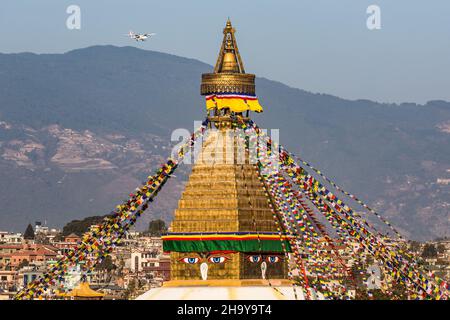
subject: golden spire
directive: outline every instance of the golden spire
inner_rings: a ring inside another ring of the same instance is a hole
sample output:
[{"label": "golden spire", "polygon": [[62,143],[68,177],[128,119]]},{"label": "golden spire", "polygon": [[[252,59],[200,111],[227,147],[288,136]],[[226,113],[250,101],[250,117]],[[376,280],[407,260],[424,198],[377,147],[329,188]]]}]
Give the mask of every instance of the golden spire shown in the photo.
[{"label": "golden spire", "polygon": [[228,18],[226,25],[223,31],[224,36],[219,54],[214,71],[214,73],[245,73],[244,67],[239,52],[236,40],[234,34],[236,30],[232,27],[230,19]]},{"label": "golden spire", "polygon": [[240,94],[255,95],[255,75],[245,73],[244,66],[239,51],[235,37],[235,30],[232,26],[230,19],[228,18],[226,25],[223,31],[224,36],[218,58],[213,73],[202,74],[201,95],[222,94],[230,93],[233,94]]}]

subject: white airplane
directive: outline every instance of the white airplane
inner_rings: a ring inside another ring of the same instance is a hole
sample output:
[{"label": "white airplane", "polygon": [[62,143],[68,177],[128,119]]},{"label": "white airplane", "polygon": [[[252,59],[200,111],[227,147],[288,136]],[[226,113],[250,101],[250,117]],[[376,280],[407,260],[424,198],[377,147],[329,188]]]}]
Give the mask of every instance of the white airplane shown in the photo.
[{"label": "white airplane", "polygon": [[156,35],[156,33],[149,33],[141,34],[137,34],[132,31],[131,31],[126,35],[128,36],[132,39],[136,40],[137,42],[140,41],[144,41],[146,40],[152,36]]}]

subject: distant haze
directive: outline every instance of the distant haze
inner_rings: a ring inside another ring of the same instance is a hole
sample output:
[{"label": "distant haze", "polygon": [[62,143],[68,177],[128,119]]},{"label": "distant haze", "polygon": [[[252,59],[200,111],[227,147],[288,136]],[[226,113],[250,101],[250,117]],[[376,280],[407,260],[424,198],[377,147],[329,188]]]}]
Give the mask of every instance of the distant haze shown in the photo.
[{"label": "distant haze", "polygon": [[[384,102],[411,102],[424,103],[429,100],[450,100],[450,2],[446,0],[423,1],[415,0],[323,0],[309,1],[289,0],[281,1],[259,0],[197,1],[109,0],[90,1],[86,0],[49,0],[31,1],[2,0],[0,12],[0,53],[24,52],[47,53],[59,53],[82,47],[101,44],[128,45],[195,58],[210,64],[214,64],[222,36],[222,29],[229,15],[237,31],[237,39],[247,71],[313,92],[326,93],[350,99],[364,98]],[[366,26],[367,6],[377,4],[381,9],[381,30],[370,31]],[[74,4],[81,8],[81,30],[70,30],[66,27],[67,7]],[[131,29],[137,32],[157,32],[156,36],[145,43],[135,43],[124,35]]]}]

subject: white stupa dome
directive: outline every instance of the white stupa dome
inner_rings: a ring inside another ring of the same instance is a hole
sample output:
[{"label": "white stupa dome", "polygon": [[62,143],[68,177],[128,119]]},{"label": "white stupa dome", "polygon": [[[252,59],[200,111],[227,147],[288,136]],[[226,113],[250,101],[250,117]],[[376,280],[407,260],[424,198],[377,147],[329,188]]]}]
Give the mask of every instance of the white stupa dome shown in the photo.
[{"label": "white stupa dome", "polygon": [[[179,287],[166,287],[162,287],[152,289],[139,296],[136,300],[250,300],[305,300],[303,292],[299,287],[287,286],[281,286],[277,287],[271,286],[205,286]],[[323,297],[321,294],[317,295],[312,291],[311,297],[322,301]]]}]

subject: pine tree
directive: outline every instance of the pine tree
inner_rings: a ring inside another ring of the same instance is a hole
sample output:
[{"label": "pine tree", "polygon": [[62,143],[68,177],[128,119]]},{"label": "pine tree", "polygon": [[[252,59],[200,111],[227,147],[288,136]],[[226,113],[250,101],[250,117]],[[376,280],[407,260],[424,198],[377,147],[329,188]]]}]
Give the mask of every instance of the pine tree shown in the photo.
[{"label": "pine tree", "polygon": [[432,244],[426,244],[424,247],[422,254],[422,258],[433,258],[437,257],[438,251],[437,253],[436,247]]},{"label": "pine tree", "polygon": [[26,229],[24,235],[24,239],[29,240],[33,240],[35,237],[34,230],[31,224],[29,224]]}]

